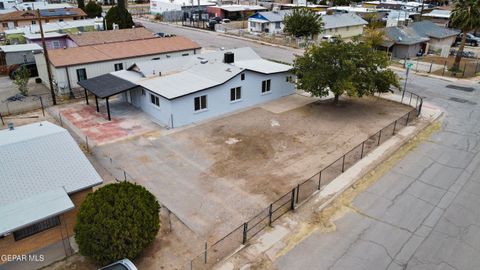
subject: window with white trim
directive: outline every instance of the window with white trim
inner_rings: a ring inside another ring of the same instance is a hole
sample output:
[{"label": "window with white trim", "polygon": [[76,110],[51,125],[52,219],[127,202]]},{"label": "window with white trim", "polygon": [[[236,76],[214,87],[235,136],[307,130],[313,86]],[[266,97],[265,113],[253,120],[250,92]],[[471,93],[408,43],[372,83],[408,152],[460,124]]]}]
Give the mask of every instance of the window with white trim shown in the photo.
[{"label": "window with white trim", "polygon": [[194,100],[194,110],[197,111],[203,110],[207,108],[207,96],[205,95],[201,95],[203,96],[195,97]]},{"label": "window with white trim", "polygon": [[159,99],[159,97],[153,94],[150,94],[150,102],[154,105],[158,107],[160,106]]},{"label": "window with white trim", "polygon": [[123,70],[123,63],[118,63],[114,64],[114,67],[115,71]]},{"label": "window with white trim", "polygon": [[271,91],[271,87],[270,89],[271,84],[271,80],[269,79],[270,80],[266,80],[262,81],[262,93],[267,93]]},{"label": "window with white trim", "polygon": [[235,88],[231,88],[230,91],[230,101],[236,101],[241,99],[241,87],[237,87]]},{"label": "window with white trim", "polygon": [[55,50],[56,49],[60,48],[60,42],[58,41],[52,41],[52,46]]}]

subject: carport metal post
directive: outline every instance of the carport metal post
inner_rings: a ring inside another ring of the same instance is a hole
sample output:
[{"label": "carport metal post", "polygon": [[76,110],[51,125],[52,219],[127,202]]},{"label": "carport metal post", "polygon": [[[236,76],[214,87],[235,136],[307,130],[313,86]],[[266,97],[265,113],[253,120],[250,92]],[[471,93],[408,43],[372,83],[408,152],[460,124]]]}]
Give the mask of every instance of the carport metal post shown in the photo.
[{"label": "carport metal post", "polygon": [[432,59],[431,64],[429,70],[428,74],[429,73],[431,73],[433,64],[433,60]]},{"label": "carport metal post", "polygon": [[107,112],[108,116],[108,120],[111,121],[111,117],[109,103],[109,97],[107,97],[106,100]]},{"label": "carport metal post", "polygon": [[86,101],[86,104],[89,105],[89,102],[87,90],[85,87],[84,89]]},{"label": "carport metal post", "polygon": [[95,94],[96,111],[99,112],[98,98]]}]

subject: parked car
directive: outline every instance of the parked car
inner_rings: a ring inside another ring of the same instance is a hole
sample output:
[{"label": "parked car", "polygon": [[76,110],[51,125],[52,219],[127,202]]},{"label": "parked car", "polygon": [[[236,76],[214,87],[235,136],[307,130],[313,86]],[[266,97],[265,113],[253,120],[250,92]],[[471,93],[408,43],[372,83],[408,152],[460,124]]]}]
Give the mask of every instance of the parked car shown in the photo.
[{"label": "parked car", "polygon": [[339,37],[330,35],[326,35],[322,37],[321,40],[321,41],[332,42],[338,39],[338,38]]},{"label": "parked car", "polygon": [[33,77],[38,77],[38,71],[36,65],[36,63],[32,62],[31,63],[27,63],[21,64],[11,70],[9,74],[10,79],[12,79],[13,80],[17,71],[18,70],[22,67],[26,67],[29,71],[31,79]]},{"label": "parked car", "polygon": [[[480,43],[480,38],[473,35],[474,34],[468,33],[466,35],[466,44],[468,44],[472,46],[478,46]],[[456,45],[460,44],[463,36],[463,33],[458,34],[455,41],[455,45]]]},{"label": "parked car", "polygon": [[222,19],[221,23],[229,23],[232,21],[229,19]]},{"label": "parked car", "polygon": [[134,264],[128,259],[125,259],[118,261],[106,266],[99,269],[100,270],[138,270]]}]

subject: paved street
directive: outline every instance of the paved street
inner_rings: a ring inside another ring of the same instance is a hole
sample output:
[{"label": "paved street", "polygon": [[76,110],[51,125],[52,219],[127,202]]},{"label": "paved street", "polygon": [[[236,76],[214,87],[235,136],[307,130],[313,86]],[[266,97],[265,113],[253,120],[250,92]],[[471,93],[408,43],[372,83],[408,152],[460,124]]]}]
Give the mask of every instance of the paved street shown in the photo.
[{"label": "paved street", "polygon": [[480,88],[478,84],[464,85],[476,89],[464,89],[460,90],[447,87],[449,85],[460,85],[440,80],[411,75],[408,89],[426,96],[427,101],[440,106],[447,111],[440,131],[434,134],[431,139],[421,143],[416,149],[411,152],[390,171],[354,200],[352,210],[336,222],[336,231],[328,233],[315,232],[282,257],[275,262],[278,269],[431,269],[480,269],[480,177],[480,148],[479,141],[480,127],[479,123],[480,113],[478,105]]},{"label": "paved street", "polygon": [[292,63],[294,58],[294,53],[303,54],[303,50],[296,50],[292,49],[288,50],[280,47],[267,46],[254,42],[223,36],[216,33],[202,30],[178,27],[171,25],[147,22],[148,21],[139,20],[148,30],[155,32],[161,32],[184,36],[191,39],[196,42],[205,49],[210,50],[217,50],[223,47],[227,49],[246,47],[250,47],[256,51],[261,57],[268,59],[285,62]]}]

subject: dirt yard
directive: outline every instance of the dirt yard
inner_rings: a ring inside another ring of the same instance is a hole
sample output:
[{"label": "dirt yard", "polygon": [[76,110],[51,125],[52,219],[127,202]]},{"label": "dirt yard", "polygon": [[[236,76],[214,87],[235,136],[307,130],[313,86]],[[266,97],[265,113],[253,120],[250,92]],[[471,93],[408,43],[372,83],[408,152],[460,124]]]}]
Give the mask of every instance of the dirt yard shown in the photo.
[{"label": "dirt yard", "polygon": [[96,157],[111,157],[116,166],[124,169],[139,183],[145,186],[156,195],[160,202],[165,205],[195,232],[206,239],[212,235],[217,238],[227,233],[244,222],[301,181],[306,179],[382,128],[411,109],[406,106],[376,98],[350,99],[342,99],[340,105],[318,101],[311,103],[314,99],[298,95],[293,95],[286,98],[225,117],[182,129],[161,130],[119,142],[96,147]]}]

